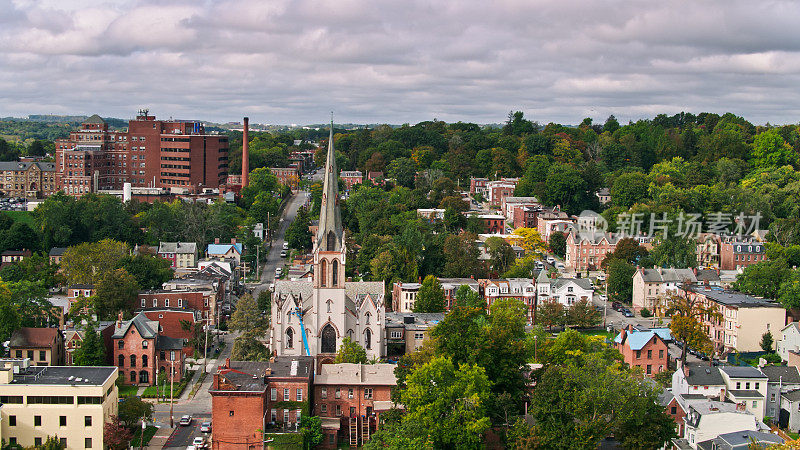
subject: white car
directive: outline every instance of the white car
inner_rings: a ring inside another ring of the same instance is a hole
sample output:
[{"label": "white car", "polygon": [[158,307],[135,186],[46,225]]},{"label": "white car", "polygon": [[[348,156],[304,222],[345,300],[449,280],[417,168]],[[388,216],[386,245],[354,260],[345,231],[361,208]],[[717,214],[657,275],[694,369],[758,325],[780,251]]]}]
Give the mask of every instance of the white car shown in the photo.
[{"label": "white car", "polygon": [[284,242],[283,245],[283,250],[289,250],[289,246],[287,242]]},{"label": "white car", "polygon": [[206,444],[205,439],[205,437],[200,436],[196,437],[195,437],[192,444],[195,448],[200,449],[205,448]]},{"label": "white car", "polygon": [[280,278],[282,274],[282,269],[281,267],[277,267],[275,271],[275,276],[276,278]]},{"label": "white car", "polygon": [[604,282],[606,279],[606,275],[603,273],[599,274],[598,274],[596,278],[598,282]]}]

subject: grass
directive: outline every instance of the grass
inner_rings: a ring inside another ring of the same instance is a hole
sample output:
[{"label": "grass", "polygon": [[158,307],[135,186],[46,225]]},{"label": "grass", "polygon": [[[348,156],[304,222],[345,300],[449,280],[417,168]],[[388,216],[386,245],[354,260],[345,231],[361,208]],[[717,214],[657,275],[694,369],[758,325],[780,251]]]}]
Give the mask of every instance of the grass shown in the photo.
[{"label": "grass", "polygon": [[787,432],[788,435],[791,439],[796,440],[800,439],[800,433],[792,432]]},{"label": "grass", "polygon": [[119,386],[119,397],[121,398],[136,395],[138,388],[137,386],[125,385],[121,385],[123,386]]},{"label": "grass", "polygon": [[[156,434],[158,428],[149,424],[145,429],[144,432],[143,446],[147,446],[152,437]],[[140,446],[140,439],[142,435],[141,428],[137,427],[130,430],[134,433],[134,438],[131,442],[131,444],[134,448]]]},{"label": "grass", "polygon": [[6,214],[16,222],[21,222],[33,227],[34,225],[33,217],[31,213],[27,211],[5,211],[4,213]]},{"label": "grass", "polygon": [[[163,384],[157,387],[155,385],[146,387],[142,394],[142,398],[162,399],[162,394],[169,402],[170,394],[170,384],[168,380],[165,387]],[[194,374],[194,371],[188,371],[185,377],[179,382],[175,381],[172,392],[172,397],[175,399],[179,398],[189,382],[190,382]]]},{"label": "grass", "polygon": [[605,337],[609,339],[613,339],[616,335],[615,333],[608,332],[604,330],[592,330],[590,331],[581,331],[581,335],[582,334],[589,336],[601,336]]}]

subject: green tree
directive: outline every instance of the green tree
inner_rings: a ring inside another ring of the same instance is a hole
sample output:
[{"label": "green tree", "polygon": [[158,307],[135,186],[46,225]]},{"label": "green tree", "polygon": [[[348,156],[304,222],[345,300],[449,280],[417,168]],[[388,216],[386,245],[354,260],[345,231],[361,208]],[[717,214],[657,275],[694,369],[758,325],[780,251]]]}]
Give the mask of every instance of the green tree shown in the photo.
[{"label": "green tree", "polygon": [[127,244],[109,239],[105,239],[98,242],[90,243],[84,243],[70,247],[64,252],[60,266],[68,284],[75,284],[84,283],[89,284],[97,284],[106,274],[114,269],[122,259],[127,256],[129,250]]},{"label": "green tree", "polygon": [[594,307],[588,299],[582,299],[575,303],[567,310],[566,317],[566,324],[584,328],[592,327],[598,324],[601,318],[600,314]]},{"label": "green tree", "polygon": [[553,326],[560,326],[564,325],[566,319],[564,306],[560,303],[553,299],[549,299],[544,301],[539,302],[536,314],[536,323],[547,327],[551,331]]},{"label": "green tree", "polygon": [[475,243],[475,235],[468,233],[463,233],[459,235],[449,235],[445,240],[443,250],[445,261],[443,273],[445,277],[471,277],[479,278],[483,276],[485,271],[479,258],[480,251]]},{"label": "green tree", "polygon": [[486,414],[486,404],[488,400],[490,383],[483,368],[475,365],[463,364],[457,368],[450,358],[436,357],[428,363],[419,367],[408,376],[406,389],[400,395],[406,410],[406,415],[402,420],[404,424],[415,424],[414,428],[407,427],[406,431],[414,431],[423,433],[435,448],[477,447],[481,442],[483,433],[490,425],[490,421]]},{"label": "green tree", "polygon": [[672,336],[678,341],[683,343],[680,360],[685,362],[686,354],[689,347],[710,354],[714,349],[710,339],[702,324],[702,320],[721,320],[721,315],[715,308],[703,305],[697,296],[691,295],[689,290],[684,290],[682,295],[670,294],[666,300],[667,307],[664,315],[671,317],[670,328]]},{"label": "green tree", "polygon": [[562,209],[571,214],[576,214],[585,209],[590,209],[592,205],[592,200],[588,192],[588,185],[581,173],[576,168],[569,164],[557,163],[549,168],[542,197],[543,202],[548,205],[561,205]]},{"label": "green tree", "polygon": [[310,219],[305,208],[301,208],[296,215],[295,219],[287,229],[285,234],[286,240],[290,247],[299,251],[307,251],[311,249],[312,245],[312,237],[310,231],[309,231]]},{"label": "green tree", "polygon": [[608,295],[612,300],[621,302],[630,303],[632,298],[632,293],[633,283],[632,278],[635,273],[636,269],[633,265],[623,260],[615,258],[611,258],[607,265],[608,269],[607,288]]},{"label": "green tree", "polygon": [[456,305],[464,307],[481,309],[485,308],[485,302],[482,296],[476,291],[474,291],[467,285],[460,286],[455,295],[456,299]]},{"label": "green tree", "polygon": [[513,249],[510,244],[503,239],[498,237],[491,237],[486,240],[485,246],[491,259],[490,258],[492,270],[501,274],[507,271],[510,266],[514,263],[516,257]]},{"label": "green tree", "polygon": [[639,172],[631,172],[622,174],[616,178],[611,188],[611,196],[613,205],[625,208],[629,208],[635,204],[646,199],[648,195],[649,180],[647,175]]},{"label": "green tree", "polygon": [[760,342],[760,346],[763,351],[767,352],[771,352],[775,349],[773,349],[774,340],[771,332],[767,331],[767,332],[763,334]]},{"label": "green tree", "polygon": [[398,185],[409,188],[413,188],[417,171],[417,164],[413,159],[405,157],[394,159],[387,167],[389,176],[395,179]]},{"label": "green tree", "polygon": [[444,292],[437,278],[431,275],[425,277],[419,291],[414,306],[413,311],[423,313],[435,313],[444,311]]},{"label": "green tree", "polygon": [[305,415],[301,417],[300,426],[300,432],[303,437],[303,442],[304,448],[314,448],[322,442],[324,436],[322,431],[321,420],[319,416],[309,416]]},{"label": "green tree", "polygon": [[778,294],[778,298],[783,306],[788,309],[800,307],[800,271],[794,269],[789,276],[781,283]]},{"label": "green tree", "polygon": [[98,317],[104,320],[110,320],[121,311],[129,315],[133,312],[134,306],[137,299],[140,288],[135,278],[124,269],[115,269],[104,274],[95,285],[96,291],[94,298],[94,307]]},{"label": "green tree", "polygon": [[[772,299],[776,299],[780,298],[784,282],[789,279],[792,274],[792,270],[787,265],[784,259],[780,259],[772,261],[764,261],[746,267],[736,280],[733,287],[735,289],[748,294]],[[783,289],[785,304],[792,304],[788,293],[789,289]],[[797,275],[790,278],[793,279],[798,279]]]},{"label": "green tree", "polygon": [[245,334],[258,336],[265,334],[269,326],[269,319],[263,315],[255,299],[249,294],[244,294],[238,301],[234,312],[228,322],[228,325],[231,330],[239,331]]},{"label": "green tree", "polygon": [[367,363],[367,357],[365,349],[355,341],[353,341],[348,337],[344,337],[342,343],[337,352],[335,359],[335,363],[351,363],[362,364]]},{"label": "green tree", "polygon": [[556,231],[551,233],[548,244],[549,244],[550,251],[561,258],[564,258],[566,254],[566,236],[564,232]]},{"label": "green tree", "polygon": [[90,323],[83,329],[84,336],[80,348],[75,349],[73,353],[73,364],[79,366],[103,366],[107,365],[106,360],[105,344],[102,338],[94,328],[94,324]]},{"label": "green tree", "polygon": [[249,361],[266,361],[269,359],[270,355],[268,348],[251,333],[246,333],[236,338],[232,349],[231,356],[234,360]]},{"label": "green tree", "polygon": [[118,408],[118,417],[121,423],[130,428],[136,426],[142,421],[148,421],[152,420],[153,412],[153,404],[144,401],[137,396],[129,396],[120,400]]},{"label": "green tree", "polygon": [[159,289],[166,282],[173,278],[174,272],[169,261],[162,258],[143,254],[132,256],[126,256],[119,261],[116,267],[124,269],[136,279],[137,283],[141,289]]},{"label": "green tree", "polygon": [[753,167],[764,168],[774,167],[786,165],[793,165],[797,163],[797,155],[791,145],[785,142],[778,130],[773,128],[759,134],[754,137],[753,146],[751,153],[751,163]]},{"label": "green tree", "polygon": [[671,234],[664,239],[660,239],[657,244],[650,253],[650,257],[655,265],[663,267],[688,268],[696,267],[697,263],[696,248],[697,248],[696,241],[690,237],[683,237],[676,234]]},{"label": "green tree", "polygon": [[633,238],[623,238],[618,241],[613,252],[604,259],[601,265],[605,268],[614,259],[625,261],[630,264],[637,264],[640,260],[648,255],[647,249],[640,245],[637,239]]}]

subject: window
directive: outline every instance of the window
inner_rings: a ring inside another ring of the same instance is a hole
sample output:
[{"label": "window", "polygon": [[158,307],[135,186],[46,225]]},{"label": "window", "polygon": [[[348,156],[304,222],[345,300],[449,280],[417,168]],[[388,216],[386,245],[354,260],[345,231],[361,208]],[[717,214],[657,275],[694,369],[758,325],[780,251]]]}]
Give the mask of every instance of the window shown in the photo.
[{"label": "window", "polygon": [[0,403],[5,404],[22,404],[23,402],[23,397],[21,396],[0,396]]},{"label": "window", "polygon": [[39,415],[35,415],[34,418],[34,426],[41,426],[42,422],[41,420],[41,416]]},{"label": "window", "polygon": [[646,374],[648,374],[648,375],[652,374],[652,367],[649,363],[647,366],[646,364]]},{"label": "window", "polygon": [[321,391],[321,398],[326,399],[327,397],[327,389],[326,387],[322,387],[320,393]]},{"label": "window", "polygon": [[38,437],[34,438],[34,445],[37,446],[41,446],[42,444],[42,439],[41,437]]},{"label": "window", "polygon": [[370,324],[370,321],[371,315],[368,311],[365,315],[365,324],[368,325]]},{"label": "window", "polygon": [[148,367],[148,355],[142,355],[142,367]]},{"label": "window", "polygon": [[327,413],[327,404],[323,404],[325,403],[321,404],[321,408],[320,410],[322,414]]},{"label": "window", "polygon": [[179,298],[178,301],[178,307],[183,307],[183,303],[182,299]]},{"label": "window", "polygon": [[164,303],[165,303],[165,307],[169,307],[170,305],[169,298],[165,298]]},{"label": "window", "polygon": [[355,407],[350,407],[350,416],[353,417],[354,417],[356,413],[355,411]]},{"label": "window", "polygon": [[9,443],[15,445],[17,444],[17,440],[16,437],[10,437],[9,439]]},{"label": "window", "polygon": [[647,358],[650,359],[652,358],[652,350],[648,350],[647,353]]},{"label": "window", "polygon": [[736,389],[739,390],[741,389],[741,382],[736,382]]},{"label": "window", "polygon": [[64,427],[68,426],[67,425],[67,417],[65,416],[59,416],[59,426]]},{"label": "window", "polygon": [[641,352],[642,351],[638,350],[636,352],[636,359],[640,359],[641,357]]},{"label": "window", "polygon": [[130,366],[132,367],[136,367],[136,355],[132,355],[134,354],[130,355]]},{"label": "window", "polygon": [[415,336],[414,334],[416,340],[422,340],[424,337],[424,333],[422,332],[415,332]]},{"label": "window", "polygon": [[364,398],[367,399],[372,399],[373,394],[372,389],[373,388],[365,388],[364,393]]},{"label": "window", "polygon": [[391,334],[391,338],[394,339],[401,339],[402,337],[402,332],[398,331],[392,331]]},{"label": "window", "polygon": [[[373,333],[371,331],[368,327],[365,332],[365,349],[370,350],[371,348],[371,344],[372,338],[371,334]],[[367,319],[369,316],[369,314],[367,314]]]},{"label": "window", "polygon": [[301,402],[303,399],[303,389],[299,388],[296,391],[296,401]]},{"label": "window", "polygon": [[85,448],[92,448],[92,438],[85,438]]},{"label": "window", "polygon": [[27,358],[31,359],[32,361],[34,358],[34,354],[33,350],[29,350],[25,353],[27,353]]},{"label": "window", "polygon": [[276,401],[277,399],[277,390],[276,388],[272,388],[270,392],[270,400],[272,401]]},{"label": "window", "polygon": [[760,385],[760,383],[759,382],[755,382],[754,389],[757,390],[759,389]]},{"label": "window", "polygon": [[773,392],[770,396],[770,402],[775,402],[776,398],[776,394],[774,393]]},{"label": "window", "polygon": [[271,411],[271,422],[273,422],[273,423],[277,421],[277,411],[273,409]]},{"label": "window", "polygon": [[750,389],[750,382],[746,382],[745,385],[745,389],[748,390]]},{"label": "window", "polygon": [[233,417],[234,415],[234,410],[229,410],[229,417]]},{"label": "window", "polygon": [[289,401],[290,399],[290,389],[284,389],[283,396],[283,401]]},{"label": "window", "polygon": [[335,408],[336,417],[337,416],[341,416],[341,405],[337,404]]},{"label": "window", "polygon": [[294,332],[293,329],[289,328],[286,332],[286,348],[293,348],[293,336]]},{"label": "window", "polygon": [[10,417],[9,415],[9,426],[16,426],[16,417],[15,415],[11,415]]},{"label": "window", "polygon": [[349,388],[348,391],[348,398],[351,399],[352,399],[354,395],[353,388]]},{"label": "window", "polygon": [[336,388],[335,393],[335,397],[336,399],[340,399],[341,397],[341,390],[340,388]]},{"label": "window", "polygon": [[286,423],[290,422],[289,421],[289,410],[284,410],[283,418],[283,422]]},{"label": "window", "polygon": [[677,414],[677,408],[676,406],[672,406],[670,410],[670,414],[675,415]]},{"label": "window", "polygon": [[752,407],[755,408],[757,407],[757,401],[752,401]]},{"label": "window", "polygon": [[660,359],[664,357],[664,350],[662,349],[660,350],[659,351],[659,357]]},{"label": "window", "polygon": [[118,342],[118,349],[123,349],[124,347],[124,341],[120,340]]}]

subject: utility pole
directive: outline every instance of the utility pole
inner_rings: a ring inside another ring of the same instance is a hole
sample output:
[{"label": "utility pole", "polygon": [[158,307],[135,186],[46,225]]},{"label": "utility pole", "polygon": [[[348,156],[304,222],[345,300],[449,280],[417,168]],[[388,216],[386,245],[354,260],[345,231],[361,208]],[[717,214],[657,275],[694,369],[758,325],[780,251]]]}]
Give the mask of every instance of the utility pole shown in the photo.
[{"label": "utility pole", "polygon": [[204,368],[204,374],[207,374],[207,367],[208,361],[207,362],[208,341],[208,334],[210,325],[209,322],[210,316],[209,318],[208,311],[206,313],[205,340],[204,353],[204,365],[203,370]]},{"label": "utility pole", "polygon": [[171,387],[170,394],[170,428],[174,428],[173,404],[174,379],[174,351],[172,351],[171,356],[170,365],[171,363],[170,383]]},{"label": "utility pole", "polygon": [[143,416],[142,420],[141,433],[140,441],[140,445],[139,449],[142,450],[143,450],[143,443],[144,433],[146,426],[145,421]]}]

